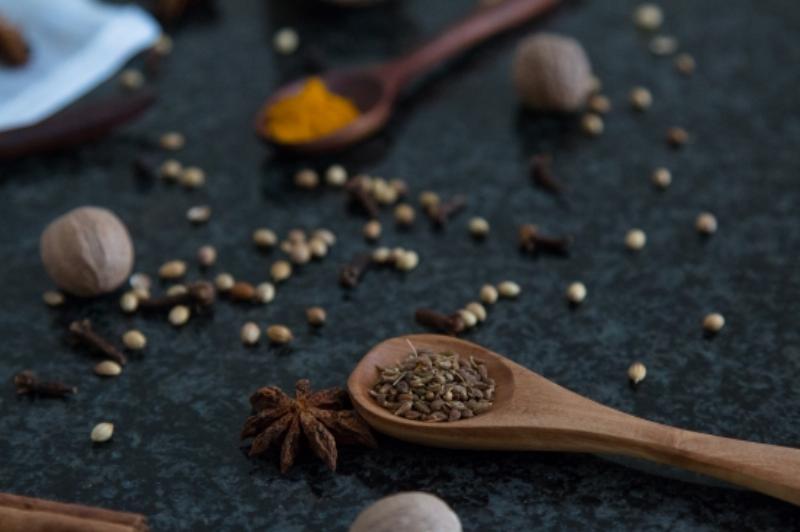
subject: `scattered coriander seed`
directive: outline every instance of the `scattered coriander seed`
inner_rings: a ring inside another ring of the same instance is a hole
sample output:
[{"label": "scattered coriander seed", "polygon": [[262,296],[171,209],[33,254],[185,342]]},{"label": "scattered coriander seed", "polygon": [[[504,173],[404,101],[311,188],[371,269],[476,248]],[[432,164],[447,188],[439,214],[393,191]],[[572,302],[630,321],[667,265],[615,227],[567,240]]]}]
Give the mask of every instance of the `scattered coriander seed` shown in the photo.
[{"label": "scattered coriander seed", "polygon": [[128,331],[123,334],[122,339],[123,345],[127,348],[131,350],[141,350],[145,348],[147,343],[147,340],[145,336],[141,331],[134,329]]},{"label": "scattered coriander seed", "polygon": [[399,197],[406,196],[408,193],[408,185],[404,179],[395,178],[390,180],[389,184],[395,191]]},{"label": "scattered coriander seed", "polygon": [[347,172],[343,166],[339,165],[332,165],[326,170],[325,177],[326,182],[329,186],[340,187],[344,186],[347,181],[348,177]]},{"label": "scattered coriander seed", "polygon": [[213,246],[209,245],[204,245],[199,248],[197,254],[197,258],[200,265],[204,267],[209,267],[213,265],[216,261],[217,257],[217,251]]},{"label": "scattered coriander seed", "polygon": [[138,308],[139,301],[137,296],[131,291],[123,293],[120,299],[120,306],[123,311],[127,313],[131,313],[135,312]]},{"label": "scattered coriander seed", "polygon": [[674,63],[676,70],[683,75],[688,76],[692,75],[694,73],[696,66],[696,62],[694,58],[690,54],[686,53],[682,53],[676,56]]},{"label": "scattered coriander seed", "polygon": [[273,38],[273,45],[276,51],[282,54],[287,55],[294,53],[299,48],[299,34],[292,28],[281,28],[276,32]]},{"label": "scattered coriander seed", "polygon": [[252,322],[246,322],[242,327],[240,331],[240,337],[243,344],[250,346],[257,344],[259,340],[261,335],[261,331],[259,327],[256,323]]},{"label": "scattered coriander seed", "polygon": [[657,35],[650,40],[649,49],[651,53],[657,56],[665,56],[674,54],[678,48],[678,42],[675,37],[667,35]]},{"label": "scattered coriander seed", "polygon": [[647,373],[646,368],[644,364],[640,362],[634,362],[628,369],[627,373],[631,383],[635,385],[638,384],[645,379]]},{"label": "scattered coriander seed", "polygon": [[412,206],[406,203],[401,203],[395,207],[394,214],[395,220],[398,225],[405,226],[411,226],[415,219],[415,212]]},{"label": "scattered coriander seed", "polygon": [[566,291],[566,296],[569,301],[573,304],[578,304],[582,303],[585,299],[587,294],[587,290],[585,285],[580,282],[572,282],[568,287]]},{"label": "scattered coriander seed", "polygon": [[373,181],[373,196],[377,202],[383,205],[390,205],[396,202],[398,198],[398,193],[384,178],[375,178]]},{"label": "scattered coriander seed", "polygon": [[165,263],[159,268],[159,276],[163,279],[176,279],[185,275],[187,268],[187,264],[181,260],[173,260]]},{"label": "scattered coriander seed", "polygon": [[679,148],[688,142],[689,136],[688,132],[684,129],[680,127],[672,127],[667,130],[667,142],[671,147],[675,148]]},{"label": "scattered coriander seed", "polygon": [[438,194],[432,191],[423,191],[419,196],[419,202],[423,209],[427,210],[432,208],[436,206],[440,203],[440,198]]},{"label": "scattered coriander seed", "polygon": [[169,297],[185,295],[188,291],[187,287],[183,284],[176,284],[171,286],[166,290],[166,295]]},{"label": "scattered coriander seed", "polygon": [[294,246],[294,244],[288,240],[285,240],[281,242],[280,247],[281,251],[282,251],[287,254],[291,253],[292,250]]},{"label": "scattered coriander seed", "polygon": [[645,232],[640,229],[635,228],[628,231],[625,237],[625,244],[628,249],[633,251],[637,251],[643,249],[646,243],[646,236]]},{"label": "scattered coriander seed", "polygon": [[418,266],[419,262],[419,258],[418,254],[414,251],[406,251],[397,258],[395,262],[395,266],[398,270],[403,271],[410,271],[414,269]]},{"label": "scattered coriander seed", "polygon": [[290,243],[294,244],[301,243],[305,243],[307,239],[307,236],[304,230],[296,228],[289,231],[287,235],[287,239]]},{"label": "scattered coriander seed", "polygon": [[312,258],[320,259],[326,256],[328,252],[328,246],[324,240],[318,237],[312,237],[308,244],[308,248],[311,254]]},{"label": "scattered coriander seed", "polygon": [[275,288],[273,284],[268,282],[264,282],[257,285],[255,291],[255,299],[259,302],[265,304],[272,302],[274,300],[276,292]]},{"label": "scattered coriander seed", "polygon": [[309,324],[313,326],[318,327],[324,325],[326,321],[327,315],[326,311],[321,307],[316,307],[306,308],[306,317]]},{"label": "scattered coriander seed", "polygon": [[260,248],[270,248],[276,245],[278,239],[276,233],[270,229],[266,228],[258,228],[253,232],[252,239],[255,245]]},{"label": "scattered coriander seed", "polygon": [[272,325],[267,328],[267,336],[272,343],[282,345],[287,344],[293,340],[293,335],[290,329],[283,325]]},{"label": "scattered coriander seed", "polygon": [[90,434],[91,441],[95,443],[102,443],[106,442],[112,438],[114,431],[114,425],[109,422],[101,422],[94,426]]},{"label": "scattered coriander seed", "polygon": [[632,89],[629,96],[630,103],[633,108],[638,111],[643,111],[651,107],[652,103],[652,94],[646,87],[637,86]]},{"label": "scattered coriander seed", "polygon": [[139,301],[150,298],[150,291],[146,289],[138,287],[136,287],[131,290],[136,297]]},{"label": "scattered coriander seed", "polygon": [[187,211],[186,216],[189,221],[194,224],[201,224],[205,223],[210,219],[211,215],[211,210],[210,206],[204,205],[200,205],[191,207]]},{"label": "scattered coriander seed", "polygon": [[179,177],[179,183],[183,186],[190,189],[199,188],[205,185],[206,179],[205,172],[200,168],[193,165],[182,170]]},{"label": "scattered coriander seed", "polygon": [[307,264],[311,259],[311,252],[309,246],[305,243],[299,243],[292,246],[289,253],[289,257],[292,263],[299,265]]},{"label": "scattered coriander seed", "polygon": [[496,303],[499,296],[498,291],[495,287],[489,284],[482,285],[479,296],[482,302],[490,305]]},{"label": "scattered coriander seed", "polygon": [[336,238],[334,233],[327,229],[321,228],[313,231],[312,238],[318,238],[324,241],[328,247],[333,247],[336,242]]},{"label": "scattered coriander seed", "polygon": [[590,136],[595,137],[603,133],[604,125],[602,118],[598,114],[592,113],[585,113],[581,119],[581,128],[584,133]]},{"label": "scattered coriander seed", "polygon": [[478,319],[476,315],[466,309],[460,309],[457,313],[461,318],[467,328],[471,328],[477,325]]},{"label": "scattered coriander seed", "polygon": [[61,292],[57,291],[50,290],[43,293],[42,298],[46,305],[51,307],[55,307],[63,305],[65,301],[65,296]]},{"label": "scattered coriander seed", "polygon": [[185,143],[185,137],[181,133],[177,132],[167,132],[160,137],[159,142],[160,146],[164,149],[172,151],[178,150],[184,147]]},{"label": "scattered coriander seed", "polygon": [[316,171],[309,169],[303,169],[294,174],[294,183],[297,187],[310,190],[316,188],[319,184],[319,177]]},{"label": "scattered coriander seed", "polygon": [[127,90],[136,90],[140,88],[144,85],[145,81],[144,75],[137,69],[130,68],[122,71],[119,76],[120,85]]},{"label": "scattered coriander seed", "polygon": [[215,286],[218,291],[222,292],[226,292],[231,290],[235,283],[235,280],[231,274],[222,272],[215,277]]},{"label": "scattered coriander seed", "polygon": [[387,247],[378,247],[373,250],[372,257],[373,262],[380,264],[386,263],[390,259],[392,255],[392,251]]},{"label": "scattered coriander seed", "polygon": [[476,317],[479,322],[485,321],[487,317],[487,312],[485,307],[481,303],[475,302],[471,302],[465,306],[465,310],[469,311]]},{"label": "scattered coriander seed", "polygon": [[168,159],[161,164],[159,168],[159,174],[163,179],[173,181],[177,181],[180,177],[183,170],[183,166],[179,161],[172,159]]},{"label": "scattered coriander seed", "polygon": [[588,109],[593,112],[599,114],[606,114],[610,111],[612,106],[610,100],[607,96],[600,94],[593,94],[589,99],[587,105]]},{"label": "scattered coriander seed", "polygon": [[169,35],[165,34],[161,34],[161,35],[154,45],[153,44],[152,50],[156,53],[163,56],[171,53],[173,49],[173,40]]},{"label": "scattered coriander seed", "polygon": [[100,362],[94,366],[94,371],[96,375],[108,377],[116,376],[120,375],[122,371],[122,367],[117,362],[110,360],[106,360]]},{"label": "scattered coriander seed", "polygon": [[520,286],[516,283],[511,281],[503,281],[497,285],[497,292],[501,297],[506,298],[516,298],[520,294],[521,290]]},{"label": "scattered coriander seed", "polygon": [[190,317],[190,310],[187,306],[183,305],[177,305],[170,310],[168,317],[168,321],[174,326],[179,327],[185,325],[188,321]]},{"label": "scattered coriander seed", "polygon": [[468,228],[471,235],[475,238],[481,239],[486,237],[490,231],[490,227],[488,221],[481,217],[474,217],[469,220],[468,224]]},{"label": "scattered coriander seed", "polygon": [[671,173],[668,169],[663,167],[659,167],[654,170],[651,176],[651,179],[654,185],[655,186],[662,189],[666,189],[670,185],[672,181],[672,177]]},{"label": "scattered coriander seed", "polygon": [[365,238],[372,241],[376,240],[380,237],[382,229],[380,222],[376,220],[371,220],[363,226],[362,232]]},{"label": "scattered coriander seed", "polygon": [[716,217],[712,214],[708,212],[702,212],[697,216],[695,224],[696,230],[700,233],[706,235],[710,235],[716,232],[718,225]]},{"label": "scattered coriander seed", "polygon": [[281,282],[287,280],[291,276],[292,272],[292,268],[291,264],[287,261],[283,260],[278,260],[271,265],[270,272],[272,279],[276,282]]},{"label": "scattered coriander seed", "polygon": [[712,333],[717,333],[724,327],[725,323],[725,319],[721,314],[717,313],[711,313],[706,315],[703,321],[703,327],[707,332]]},{"label": "scattered coriander seed", "polygon": [[243,281],[236,281],[230,290],[229,294],[231,298],[236,301],[253,301],[256,296],[256,288],[250,283]]},{"label": "scattered coriander seed", "polygon": [[648,31],[653,31],[659,28],[663,21],[663,12],[659,6],[651,3],[642,3],[635,9],[633,19],[637,28]]},{"label": "scattered coriander seed", "polygon": [[139,272],[132,274],[129,280],[129,283],[132,288],[137,289],[150,290],[152,283],[151,277],[144,273]]}]

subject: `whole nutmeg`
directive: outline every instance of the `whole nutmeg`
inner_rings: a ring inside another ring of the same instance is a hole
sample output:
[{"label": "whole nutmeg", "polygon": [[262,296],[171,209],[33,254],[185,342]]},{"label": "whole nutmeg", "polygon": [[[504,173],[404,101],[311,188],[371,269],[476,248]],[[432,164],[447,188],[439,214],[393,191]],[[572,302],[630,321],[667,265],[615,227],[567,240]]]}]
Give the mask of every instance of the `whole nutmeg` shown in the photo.
[{"label": "whole nutmeg", "polygon": [[349,532],[462,532],[462,527],[458,517],[445,502],[433,495],[422,492],[404,492],[382,498],[361,512],[350,527]]},{"label": "whole nutmeg", "polygon": [[593,88],[593,78],[589,60],[581,44],[573,38],[552,34],[537,34],[523,40],[517,48],[513,64],[513,81],[520,99],[525,106],[535,110],[543,111],[574,112],[583,107]]},{"label": "whole nutmeg", "polygon": [[128,230],[120,219],[109,210],[97,207],[79,207],[52,221],[41,235],[40,244],[40,252],[45,269],[53,281],[62,289],[77,296],[90,297],[113,291],[123,283],[130,275],[134,259],[134,249]]}]

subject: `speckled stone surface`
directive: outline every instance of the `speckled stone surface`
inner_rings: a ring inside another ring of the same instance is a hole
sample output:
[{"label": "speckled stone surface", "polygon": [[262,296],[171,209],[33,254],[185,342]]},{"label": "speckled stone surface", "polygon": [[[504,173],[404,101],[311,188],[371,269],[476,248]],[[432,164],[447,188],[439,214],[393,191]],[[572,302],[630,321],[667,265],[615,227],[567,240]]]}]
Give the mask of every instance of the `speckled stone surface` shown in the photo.
[{"label": "speckled stone surface", "polygon": [[[474,299],[483,282],[515,279],[524,289],[518,301],[497,303],[486,323],[467,336],[571,389],[627,413],[696,430],[788,446],[800,446],[800,287],[798,190],[800,126],[800,7],[786,0],[672,0],[666,7],[666,27],[698,61],[693,79],[678,77],[668,59],[653,58],[630,21],[634,0],[585,1],[483,47],[429,79],[404,101],[387,134],[338,159],[351,170],[407,179],[412,189],[469,194],[470,208],[441,234],[420,222],[410,232],[397,232],[387,211],[383,243],[418,249],[422,264],[406,277],[390,271],[372,272],[358,289],[346,293],[335,284],[339,264],[366,246],[360,236],[361,218],[348,212],[340,191],[297,192],[287,176],[302,164],[324,167],[330,160],[306,161],[274,157],[251,133],[251,118],[271,88],[307,69],[309,53],[327,66],[352,65],[396,55],[468,9],[472,1],[406,0],[367,10],[337,10],[306,2],[224,1],[216,18],[195,16],[175,31],[175,51],[157,82],[162,99],[144,119],[101,142],[71,153],[0,164],[0,337],[0,490],[145,513],[156,530],[344,530],[362,508],[382,496],[406,489],[438,493],[456,510],[468,530],[790,530],[800,518],[797,508],[761,495],[678,478],[662,469],[639,471],[599,457],[540,453],[485,453],[426,449],[382,437],[379,450],[343,449],[336,475],[307,455],[284,477],[271,460],[248,460],[237,439],[251,392],[263,384],[291,387],[297,378],[309,377],[319,386],[342,385],[360,355],[381,339],[421,329],[412,321],[417,304],[452,309]],[[257,253],[248,241],[253,228],[331,227],[340,241],[325,261],[309,265],[281,288],[273,305],[247,308],[220,303],[215,312],[176,331],[159,318],[122,316],[116,295],[51,311],[41,303],[40,293],[51,287],[38,259],[38,235],[51,218],[83,203],[107,206],[124,218],[135,240],[138,270],[152,273],[168,258],[192,259],[198,246],[212,242],[220,252],[218,270],[255,281],[265,279],[270,256]],[[563,32],[582,40],[614,106],[600,139],[583,138],[575,120],[530,115],[519,110],[508,78],[514,42],[533,29]],[[114,338],[132,326],[145,331],[150,343],[117,380],[103,380],[91,374],[92,359],[64,343],[65,323],[86,315]],[[208,187],[191,192],[159,182],[142,183],[130,173],[132,159],[164,131],[181,130],[189,140],[177,158],[208,171]],[[569,259],[523,257],[515,251],[515,227],[524,221],[576,236],[574,253]],[[66,401],[17,399],[9,380],[26,367],[76,383],[81,392]],[[525,164],[531,152],[552,151],[557,173],[568,186],[569,209],[530,185]],[[298,337],[290,349],[244,348],[238,330],[245,320],[288,323]],[[290,58],[273,56],[270,34],[285,25],[299,28],[304,53]],[[629,111],[626,93],[637,83],[653,90],[655,106],[643,115]],[[694,217],[705,209],[717,214],[721,229],[707,240],[694,233]],[[482,244],[469,239],[465,225],[472,214],[489,218],[493,234]],[[665,148],[664,130],[676,124],[691,131],[691,143],[678,153]],[[714,339],[704,338],[699,321],[713,309],[726,315],[727,327]],[[115,439],[105,446],[91,446],[88,432],[101,419],[116,423]],[[327,307],[330,324],[318,331],[307,330],[302,309],[313,304]],[[575,279],[589,287],[586,303],[574,311],[565,304],[563,289]],[[183,216],[188,206],[205,203],[215,210],[209,225],[192,228]],[[625,252],[623,234],[634,226],[647,231],[648,246],[637,255]],[[626,384],[626,368],[636,358],[648,365],[648,379],[635,391]],[[648,178],[656,165],[671,167],[675,181],[667,191],[655,191]]]}]

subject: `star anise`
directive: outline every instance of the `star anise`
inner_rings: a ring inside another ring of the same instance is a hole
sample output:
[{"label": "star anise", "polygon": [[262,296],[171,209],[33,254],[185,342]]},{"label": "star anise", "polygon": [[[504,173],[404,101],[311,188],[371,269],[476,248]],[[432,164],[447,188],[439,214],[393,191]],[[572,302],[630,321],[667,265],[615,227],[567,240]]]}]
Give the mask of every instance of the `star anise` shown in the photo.
[{"label": "star anise", "polygon": [[349,404],[347,393],[339,388],[331,388],[312,392],[309,379],[297,380],[295,398],[291,398],[278,388],[273,386],[260,388],[249,398],[254,412],[246,421],[241,434],[241,439],[253,438],[249,456],[261,455],[277,445],[282,438],[280,454],[280,468],[282,473],[287,472],[293,464],[301,443],[301,432],[310,448],[333,472],[336,468],[337,458],[337,444],[356,444],[375,447],[376,443],[367,425],[354,410],[346,409]]}]

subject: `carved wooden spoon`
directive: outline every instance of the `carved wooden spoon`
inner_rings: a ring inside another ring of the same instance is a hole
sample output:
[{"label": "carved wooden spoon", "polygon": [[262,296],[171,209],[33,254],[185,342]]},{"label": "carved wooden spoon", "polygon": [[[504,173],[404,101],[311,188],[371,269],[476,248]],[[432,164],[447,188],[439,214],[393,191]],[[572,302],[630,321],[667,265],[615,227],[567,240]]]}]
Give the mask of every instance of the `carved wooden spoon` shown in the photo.
[{"label": "carved wooden spoon", "polygon": [[[446,336],[424,334],[393,338],[378,344],[362,359],[349,377],[348,388],[353,403],[360,414],[376,430],[406,441],[439,447],[490,450],[534,450],[620,454],[666,464],[711,476],[800,505],[800,449],[750,442],[689,431],[652,422],[609,408],[569,391],[500,355],[476,344]],[[399,417],[378,405],[368,392],[377,381],[376,366],[393,366],[405,359],[411,351],[409,340],[416,349],[438,352],[451,351],[466,358],[472,356],[486,364],[490,377],[496,380],[496,397],[492,409],[472,418],[440,423],[414,421]]]},{"label": "carved wooden spoon", "polygon": [[435,67],[443,61],[464,51],[494,35],[517,25],[558,5],[562,0],[506,0],[497,6],[479,9],[473,14],[407,55],[383,65],[344,71],[336,70],[321,75],[329,89],[352,100],[360,110],[360,116],[349,125],[323,138],[301,143],[283,143],[271,137],[265,129],[266,109],[278,101],[299,91],[307,79],[297,80],[280,88],[267,100],[257,116],[255,125],[258,135],[267,141],[282,148],[301,153],[312,154],[341,150],[368,137],[382,128],[391,116],[398,93],[408,83]]}]

